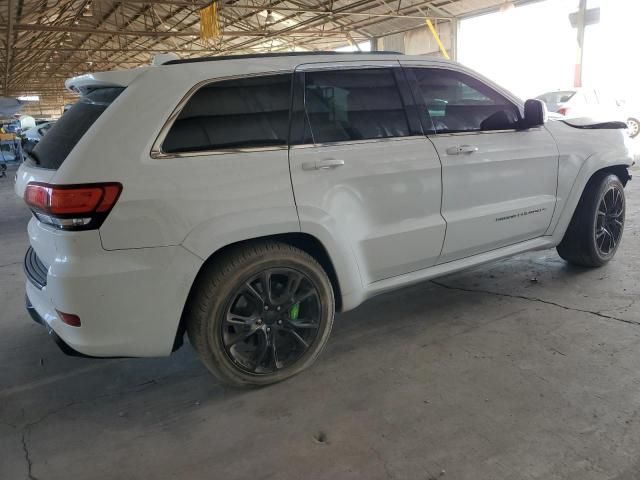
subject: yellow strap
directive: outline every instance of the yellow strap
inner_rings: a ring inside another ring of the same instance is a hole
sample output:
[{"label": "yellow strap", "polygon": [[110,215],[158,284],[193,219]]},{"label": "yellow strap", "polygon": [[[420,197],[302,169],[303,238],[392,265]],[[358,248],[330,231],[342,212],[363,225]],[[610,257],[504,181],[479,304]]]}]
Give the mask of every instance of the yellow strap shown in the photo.
[{"label": "yellow strap", "polygon": [[425,20],[428,28],[432,34],[439,47],[442,54],[446,59],[450,59],[450,58],[433,24],[430,19],[426,18]]}]

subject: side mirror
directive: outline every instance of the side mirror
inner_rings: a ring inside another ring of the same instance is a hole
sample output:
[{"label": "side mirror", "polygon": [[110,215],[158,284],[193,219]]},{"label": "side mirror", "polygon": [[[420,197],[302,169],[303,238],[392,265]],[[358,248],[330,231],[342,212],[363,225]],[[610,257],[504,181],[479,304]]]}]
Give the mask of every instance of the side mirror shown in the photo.
[{"label": "side mirror", "polygon": [[527,129],[543,125],[547,120],[547,109],[546,105],[543,101],[536,99],[530,99],[525,102],[524,111],[524,123]]}]

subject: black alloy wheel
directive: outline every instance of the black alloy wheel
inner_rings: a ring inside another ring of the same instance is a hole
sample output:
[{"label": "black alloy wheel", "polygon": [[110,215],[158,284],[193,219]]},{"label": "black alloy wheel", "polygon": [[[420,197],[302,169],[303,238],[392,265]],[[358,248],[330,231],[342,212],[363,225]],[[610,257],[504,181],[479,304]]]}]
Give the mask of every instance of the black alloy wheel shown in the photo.
[{"label": "black alloy wheel", "polygon": [[595,233],[596,245],[600,254],[604,257],[609,256],[617,247],[621,239],[624,228],[625,200],[624,194],[620,189],[618,185],[613,184],[606,190],[602,196],[598,207],[595,225]]},{"label": "black alloy wheel", "polygon": [[307,252],[292,245],[274,241],[251,241],[233,248],[205,266],[194,284],[185,308],[184,319],[189,339],[205,366],[224,383],[237,387],[257,387],[276,383],[291,377],[311,366],[321,353],[329,338],[335,315],[334,287],[322,265]]},{"label": "black alloy wheel", "polygon": [[309,278],[299,271],[291,268],[271,268],[251,277],[233,293],[228,304],[225,317],[221,323],[223,344],[226,353],[234,364],[243,371],[254,374],[269,374],[293,364],[301,358],[316,339],[320,323],[321,308],[319,293]]}]

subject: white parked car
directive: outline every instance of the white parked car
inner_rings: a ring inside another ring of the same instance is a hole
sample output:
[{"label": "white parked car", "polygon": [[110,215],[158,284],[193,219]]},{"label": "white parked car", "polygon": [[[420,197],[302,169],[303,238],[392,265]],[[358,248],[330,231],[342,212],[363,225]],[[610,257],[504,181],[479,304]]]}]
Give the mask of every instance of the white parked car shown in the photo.
[{"label": "white parked car", "polygon": [[133,70],[89,74],[66,81],[67,87],[84,95],[47,133],[18,172],[16,190],[34,212],[28,228],[31,246],[25,259],[28,308],[68,353],[102,357],[167,355],[181,345],[185,331],[205,365],[225,382],[235,385],[263,385],[282,380],[312,365],[327,341],[336,311],[348,311],[374,295],[526,251],[556,247],[566,261],[595,268],[613,258],[623,233],[625,210],[624,188],[632,158],[624,123],[595,124],[587,120],[546,122],[544,105],[538,100],[523,102],[495,84],[458,64],[438,59],[381,54],[291,54],[180,60]]},{"label": "white parked car", "polygon": [[24,150],[28,153],[32,151],[35,146],[44,136],[54,124],[56,122],[49,121],[38,124],[34,127],[29,129],[22,133],[22,146]]},{"label": "white parked car", "polygon": [[545,103],[549,111],[571,118],[586,117],[602,120],[617,120],[626,122],[629,136],[636,138],[640,133],[640,112],[632,110],[624,101],[617,99],[600,90],[589,88],[575,88],[548,92],[535,97]]}]

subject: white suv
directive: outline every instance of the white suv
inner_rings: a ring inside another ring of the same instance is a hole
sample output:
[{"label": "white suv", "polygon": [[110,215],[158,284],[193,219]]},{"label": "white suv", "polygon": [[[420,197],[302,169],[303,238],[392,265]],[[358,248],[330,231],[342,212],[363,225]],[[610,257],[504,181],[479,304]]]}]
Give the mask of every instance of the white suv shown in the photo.
[{"label": "white suv", "polygon": [[27,305],[33,317],[44,325],[67,353],[102,357],[167,355],[180,346],[185,332],[208,369],[232,385],[263,385],[284,379],[311,365],[327,341],[336,311],[351,310],[373,295],[525,251],[555,247],[566,261],[596,267],[613,258],[622,236],[625,208],[624,189],[632,160],[624,123],[595,124],[586,120],[546,122],[544,106],[537,99],[523,103],[504,89],[460,65],[436,59],[388,54],[322,54],[183,59],[132,70],[88,74],[67,81],[67,87],[84,95],[50,130],[18,172],[16,190],[34,212],[28,227],[31,247],[25,258]]}]

